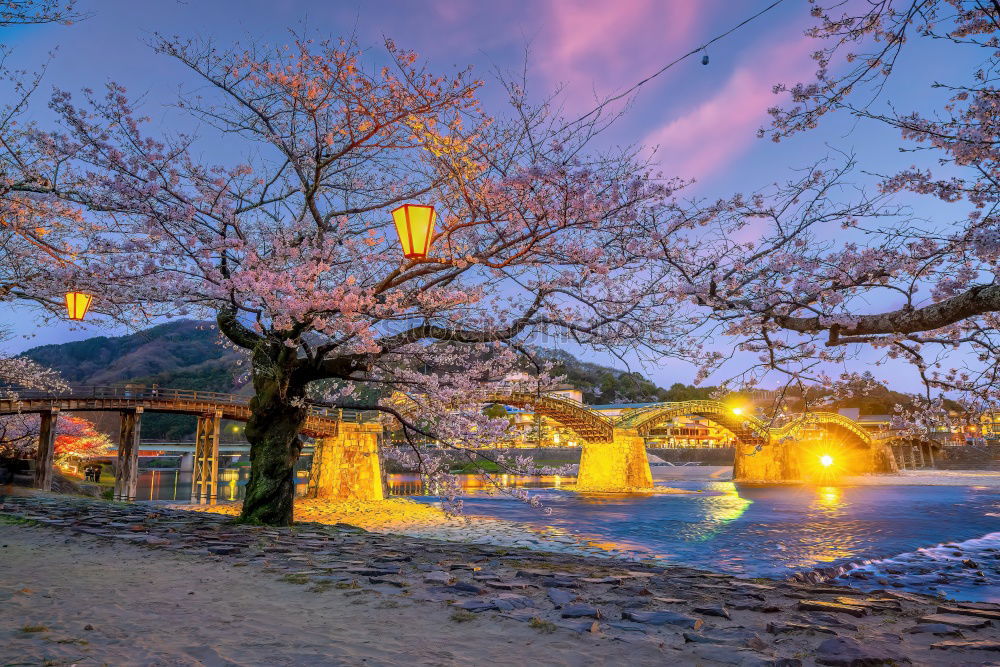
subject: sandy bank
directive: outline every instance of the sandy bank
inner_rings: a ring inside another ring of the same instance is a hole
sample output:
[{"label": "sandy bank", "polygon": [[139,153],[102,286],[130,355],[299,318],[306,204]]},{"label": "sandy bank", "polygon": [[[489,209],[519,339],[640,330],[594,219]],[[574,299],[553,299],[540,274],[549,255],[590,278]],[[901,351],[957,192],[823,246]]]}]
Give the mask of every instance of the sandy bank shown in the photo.
[{"label": "sandy bank", "polygon": [[[633,553],[609,548],[600,541],[553,527],[536,527],[528,524],[489,517],[449,515],[437,506],[402,498],[392,498],[377,502],[343,501],[300,498],[295,501],[294,517],[297,522],[313,522],[331,525],[342,523],[359,527],[372,532],[442,540],[452,542],[522,548],[572,554],[635,559],[640,557]],[[236,517],[240,511],[240,502],[212,505],[170,505],[173,509],[216,513]]]},{"label": "sandy bank", "polygon": [[283,665],[481,665],[727,664],[793,667],[810,664],[978,664],[1000,657],[1000,605],[945,604],[926,596],[786,581],[746,580],[681,566],[661,567],[616,560],[368,533],[350,527],[311,524],[276,529],[236,524],[217,514],[38,495],[5,500],[0,518],[0,664]]},{"label": "sandy bank", "polygon": [[[102,543],[95,538],[73,537],[49,529],[0,525],[0,664],[53,665],[182,665],[199,666],[260,665],[433,665],[520,664],[585,665],[615,664],[623,647],[592,635],[566,631],[543,634],[523,623],[493,615],[475,617],[468,621],[451,620],[454,610],[443,604],[427,604],[398,595],[353,589],[310,592],[309,587],[283,581],[279,575],[225,561],[166,553],[128,544]],[[664,659],[658,646],[630,646],[629,655],[634,664],[656,664]]]}]

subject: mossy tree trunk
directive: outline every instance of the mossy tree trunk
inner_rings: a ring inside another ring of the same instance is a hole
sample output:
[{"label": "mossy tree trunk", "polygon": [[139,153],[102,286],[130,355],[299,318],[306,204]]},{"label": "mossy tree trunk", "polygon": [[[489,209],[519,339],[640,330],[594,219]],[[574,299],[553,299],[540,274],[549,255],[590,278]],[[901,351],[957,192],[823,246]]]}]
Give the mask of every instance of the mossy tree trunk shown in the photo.
[{"label": "mossy tree trunk", "polygon": [[303,447],[299,434],[307,415],[305,401],[305,383],[298,378],[295,350],[287,348],[277,349],[272,345],[260,345],[254,350],[252,374],[255,395],[250,402],[251,415],[246,426],[245,433],[250,445],[251,471],[243,504],[241,519],[248,522],[286,527],[292,523],[295,488],[294,468]]},{"label": "mossy tree trunk", "polygon": [[242,521],[266,525],[285,526],[292,524],[295,489],[294,468],[304,446],[299,435],[307,417],[306,389],[310,382],[326,379],[349,380],[362,366],[363,358],[359,356],[333,356],[326,359],[325,353],[287,344],[299,335],[298,331],[271,331],[265,335],[238,322],[234,308],[221,308],[217,315],[219,328],[228,339],[251,353],[251,373],[255,394],[249,404],[251,414],[244,433],[251,445],[251,469],[241,516]]}]

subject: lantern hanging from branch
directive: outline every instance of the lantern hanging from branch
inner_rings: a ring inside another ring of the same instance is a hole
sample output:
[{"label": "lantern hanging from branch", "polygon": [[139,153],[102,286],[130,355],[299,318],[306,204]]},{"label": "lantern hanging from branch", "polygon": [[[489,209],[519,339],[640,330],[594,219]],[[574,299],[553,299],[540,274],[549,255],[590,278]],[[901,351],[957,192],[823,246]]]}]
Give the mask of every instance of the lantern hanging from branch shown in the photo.
[{"label": "lantern hanging from branch", "polygon": [[69,319],[78,321],[83,320],[90,306],[93,299],[92,295],[80,292],[72,291],[66,294],[65,298]]},{"label": "lantern hanging from branch", "polygon": [[436,214],[433,206],[407,204],[395,209],[392,213],[396,229],[403,251],[404,256],[408,259],[421,259],[426,257],[429,251],[434,229]]}]

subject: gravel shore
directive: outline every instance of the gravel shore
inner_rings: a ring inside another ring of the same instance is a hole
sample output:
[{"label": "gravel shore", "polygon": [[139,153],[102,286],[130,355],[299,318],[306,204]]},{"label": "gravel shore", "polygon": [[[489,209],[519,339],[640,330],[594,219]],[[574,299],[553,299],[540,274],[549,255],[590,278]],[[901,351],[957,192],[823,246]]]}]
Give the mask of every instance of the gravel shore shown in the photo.
[{"label": "gravel shore", "polygon": [[0,511],[0,652],[5,664],[274,665],[469,664],[676,664],[765,665],[986,664],[1000,660],[1000,605],[949,603],[925,596],[783,581],[745,580],[686,567],[663,567],[617,559],[373,533],[343,524],[301,523],[289,529],[243,526],[219,514],[34,494],[6,499]]}]

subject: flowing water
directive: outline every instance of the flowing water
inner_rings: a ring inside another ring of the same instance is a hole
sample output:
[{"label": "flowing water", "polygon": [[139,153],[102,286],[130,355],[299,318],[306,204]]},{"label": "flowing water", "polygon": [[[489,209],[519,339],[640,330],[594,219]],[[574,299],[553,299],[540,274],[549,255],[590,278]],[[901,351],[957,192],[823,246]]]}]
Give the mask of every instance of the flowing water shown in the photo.
[{"label": "flowing water", "polygon": [[[868,589],[892,587],[961,599],[1000,601],[1000,497],[995,488],[968,486],[743,487],[702,475],[703,479],[677,479],[664,483],[685,493],[651,495],[580,494],[559,488],[568,480],[557,478],[515,480],[536,495],[551,512],[545,514],[508,495],[491,495],[475,477],[467,477],[463,497],[466,514],[490,516],[564,530],[588,537],[596,545],[631,551],[639,555],[746,576],[785,577],[815,572]],[[139,499],[186,500],[190,495],[190,477],[183,472],[145,472],[140,476]],[[390,476],[390,488],[396,495],[409,495],[422,502],[441,503],[415,476]],[[245,483],[246,471],[222,470],[219,499],[239,499]],[[301,492],[306,479],[298,478]]]},{"label": "flowing water", "polygon": [[[969,600],[1000,601],[1000,499],[995,488],[968,486],[742,487],[729,482],[704,479],[671,481],[669,486],[692,493],[652,495],[581,494],[550,488],[533,491],[551,511],[547,516],[513,498],[473,490],[463,497],[465,512],[553,527],[589,536],[596,544],[661,559],[744,576],[784,577],[813,572],[867,589],[896,588]],[[426,502],[440,502],[436,497],[421,497]]]}]

